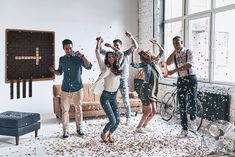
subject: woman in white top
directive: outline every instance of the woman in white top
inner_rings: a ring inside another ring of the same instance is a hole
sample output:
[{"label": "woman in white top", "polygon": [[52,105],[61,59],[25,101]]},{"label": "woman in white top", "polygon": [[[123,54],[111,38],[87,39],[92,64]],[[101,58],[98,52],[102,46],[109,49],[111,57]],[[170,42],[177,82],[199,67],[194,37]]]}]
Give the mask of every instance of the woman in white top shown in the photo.
[{"label": "woman in white top", "polygon": [[[101,72],[100,76],[99,77],[92,88],[92,91],[97,94],[99,92],[98,90],[102,91],[102,93],[100,97],[100,101],[101,105],[109,120],[109,121],[105,126],[101,134],[101,137],[104,142],[114,142],[114,140],[111,135],[117,128],[119,124],[120,120],[118,105],[116,97],[118,88],[119,88],[120,82],[120,76],[121,72],[119,69],[119,65],[117,61],[115,61],[115,58],[113,52],[108,52],[106,53],[104,61],[102,59],[100,55],[100,48],[102,41],[103,41],[101,37],[97,37],[96,40],[97,40],[96,51],[96,55],[99,65]],[[102,87],[101,89],[99,88]]]}]

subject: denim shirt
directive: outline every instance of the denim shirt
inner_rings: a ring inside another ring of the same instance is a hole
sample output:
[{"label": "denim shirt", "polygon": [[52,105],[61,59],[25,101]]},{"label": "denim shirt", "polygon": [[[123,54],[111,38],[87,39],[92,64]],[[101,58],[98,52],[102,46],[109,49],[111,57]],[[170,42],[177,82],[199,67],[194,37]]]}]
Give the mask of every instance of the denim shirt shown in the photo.
[{"label": "denim shirt", "polygon": [[147,83],[148,83],[151,75],[152,70],[152,66],[146,62],[144,61],[140,62],[142,63],[131,63],[132,67],[137,68],[143,68],[144,76],[144,82]]},{"label": "denim shirt", "polygon": [[67,92],[75,92],[80,90],[83,86],[81,77],[82,73],[82,66],[84,67],[87,69],[91,69],[92,65],[91,63],[86,67],[85,66],[83,61],[82,58],[75,56],[65,55],[59,58],[59,66],[58,70],[60,74],[63,74],[64,72],[62,87],[62,91]]}]

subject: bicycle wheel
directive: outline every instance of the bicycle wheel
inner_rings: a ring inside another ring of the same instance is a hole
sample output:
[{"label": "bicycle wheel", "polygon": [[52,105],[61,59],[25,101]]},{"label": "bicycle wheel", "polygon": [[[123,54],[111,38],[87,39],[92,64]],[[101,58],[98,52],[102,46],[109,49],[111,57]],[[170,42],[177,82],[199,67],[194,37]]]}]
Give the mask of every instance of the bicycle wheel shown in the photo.
[{"label": "bicycle wheel", "polygon": [[[197,108],[196,120],[195,118],[196,122],[196,130],[197,132],[200,128],[202,124],[203,118],[203,108],[201,103],[198,98],[196,102]],[[188,120],[190,119],[190,109],[187,104],[187,109],[186,109]]]},{"label": "bicycle wheel", "polygon": [[200,129],[203,121],[203,107],[199,99],[197,99],[197,115],[196,119],[197,125],[197,131]]},{"label": "bicycle wheel", "polygon": [[163,97],[160,103],[160,115],[163,120],[168,121],[173,117],[174,107],[175,103],[175,99],[171,92],[167,92]]}]

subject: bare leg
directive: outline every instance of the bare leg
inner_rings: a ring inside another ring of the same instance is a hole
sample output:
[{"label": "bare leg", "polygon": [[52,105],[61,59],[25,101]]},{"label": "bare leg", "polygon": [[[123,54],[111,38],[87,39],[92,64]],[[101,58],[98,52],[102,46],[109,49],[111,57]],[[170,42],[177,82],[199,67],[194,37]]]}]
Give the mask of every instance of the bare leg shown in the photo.
[{"label": "bare leg", "polygon": [[151,105],[145,106],[147,105],[144,105],[143,110],[143,114],[139,123],[137,127],[138,128],[143,127],[143,125],[148,118],[151,113]]},{"label": "bare leg", "polygon": [[151,110],[150,108],[151,112],[147,118],[147,119],[144,123],[142,127],[144,127],[145,128],[149,122],[154,116],[156,113],[156,104],[154,102],[149,106],[151,106]]}]

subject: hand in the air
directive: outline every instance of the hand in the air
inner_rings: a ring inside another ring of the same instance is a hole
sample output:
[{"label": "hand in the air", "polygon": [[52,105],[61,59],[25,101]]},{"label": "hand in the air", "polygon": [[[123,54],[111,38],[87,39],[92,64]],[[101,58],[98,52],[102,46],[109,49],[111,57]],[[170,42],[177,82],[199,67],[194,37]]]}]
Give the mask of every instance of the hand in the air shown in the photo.
[{"label": "hand in the air", "polygon": [[155,38],[151,38],[153,39],[150,39],[150,42],[154,43],[152,44],[157,44],[157,40]]},{"label": "hand in the air", "polygon": [[96,38],[97,41],[102,43],[104,41],[102,37],[100,36]]},{"label": "hand in the air", "polygon": [[132,34],[131,33],[126,31],[125,34],[127,37],[131,38],[132,36]]},{"label": "hand in the air", "polygon": [[108,47],[112,47],[112,45],[108,43],[105,43],[105,46]]}]

